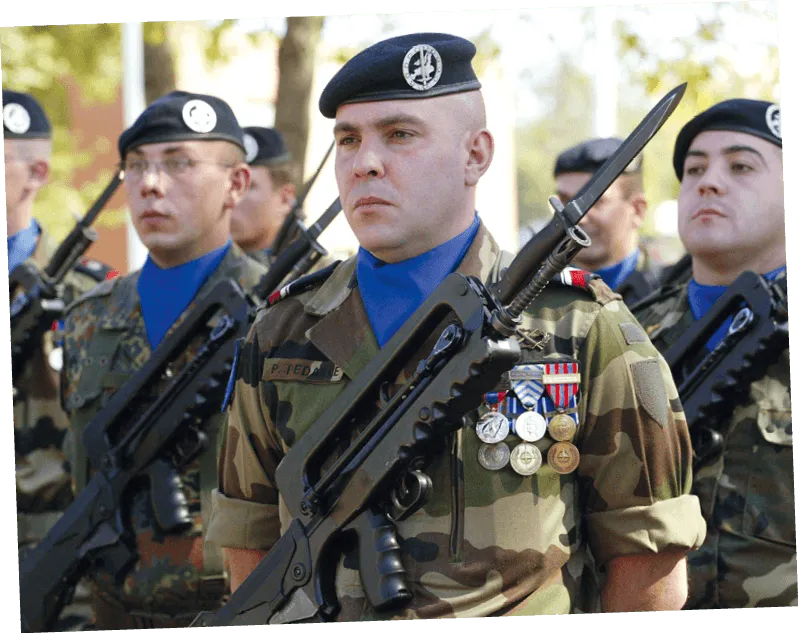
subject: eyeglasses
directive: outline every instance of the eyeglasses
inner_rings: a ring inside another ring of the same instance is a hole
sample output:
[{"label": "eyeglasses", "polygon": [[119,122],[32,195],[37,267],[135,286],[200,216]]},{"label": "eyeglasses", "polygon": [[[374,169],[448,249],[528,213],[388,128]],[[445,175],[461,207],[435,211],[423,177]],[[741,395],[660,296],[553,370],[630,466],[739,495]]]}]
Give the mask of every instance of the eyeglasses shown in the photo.
[{"label": "eyeglasses", "polygon": [[198,165],[202,164],[209,165],[215,165],[227,168],[231,168],[236,165],[229,163],[221,163],[209,161],[202,161],[182,157],[178,158],[168,158],[162,161],[151,161],[144,159],[134,158],[123,160],[118,167],[124,172],[126,180],[140,180],[148,171],[152,165],[155,169],[157,173],[162,171],[171,177],[178,177],[186,174]]}]

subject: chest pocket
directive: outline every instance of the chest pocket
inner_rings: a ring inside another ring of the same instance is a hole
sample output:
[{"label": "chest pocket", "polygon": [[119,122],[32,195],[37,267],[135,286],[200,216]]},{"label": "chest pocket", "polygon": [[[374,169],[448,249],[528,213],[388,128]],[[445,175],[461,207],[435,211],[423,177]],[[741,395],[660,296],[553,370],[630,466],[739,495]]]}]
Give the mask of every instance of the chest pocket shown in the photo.
[{"label": "chest pocket", "polygon": [[88,478],[88,459],[81,441],[81,433],[107,402],[110,397],[130,378],[129,372],[111,371],[114,366],[114,358],[118,350],[121,333],[115,331],[97,330],[91,340],[85,355],[75,361],[77,367],[68,368],[71,379],[75,381],[76,385],[63,402],[70,413],[70,424],[75,437],[70,457],[78,491],[85,486]]},{"label": "chest pocket", "polygon": [[795,547],[796,539],[794,508],[792,414],[790,404],[787,371],[788,365],[786,361],[777,365],[762,379],[751,386],[751,405],[736,410],[724,457],[723,471],[717,484],[718,494],[716,499],[715,518],[733,531],[739,530],[745,535]]}]

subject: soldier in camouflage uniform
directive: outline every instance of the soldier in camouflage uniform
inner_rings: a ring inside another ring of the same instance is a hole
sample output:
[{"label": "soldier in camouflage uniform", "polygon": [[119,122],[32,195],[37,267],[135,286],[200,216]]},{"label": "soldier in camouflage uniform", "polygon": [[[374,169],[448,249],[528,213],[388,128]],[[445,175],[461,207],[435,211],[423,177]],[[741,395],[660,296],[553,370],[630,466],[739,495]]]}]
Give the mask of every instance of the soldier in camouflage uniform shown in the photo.
[{"label": "soldier in camouflage uniform", "polygon": [[[647,203],[643,188],[642,153],[627,168],[603,195],[580,225],[591,238],[592,244],[577,255],[573,264],[600,275],[610,288],[620,294],[629,307],[658,287],[662,269],[639,244],[639,230],[645,219]],[[570,148],[559,155],[555,164],[554,174],[557,195],[564,204],[570,201],[620,145],[622,141],[616,138],[594,138]]]},{"label": "soldier in camouflage uniform", "polygon": [[295,170],[291,155],[286,148],[281,133],[274,128],[244,127],[248,163],[252,172],[252,182],[250,188],[233,210],[231,222],[231,232],[235,243],[257,261],[268,267],[273,259],[272,244],[296,199]]},{"label": "soldier in camouflage uniform", "polygon": [[[108,400],[148,360],[156,346],[186,318],[192,308],[220,280],[233,279],[246,290],[251,289],[266,271],[231,242],[229,226],[231,211],[248,187],[250,172],[244,160],[243,132],[228,105],[217,97],[174,92],[153,102],[119,138],[125,187],[134,227],[150,253],[143,269],[101,284],[69,307],[64,326],[63,402],[77,437]],[[205,428],[211,442],[193,461],[179,470],[180,481],[194,526],[184,533],[164,533],[155,519],[146,482],[130,496],[129,514],[136,536],[139,559],[120,587],[99,571],[92,576],[98,629],[151,628],[187,626],[201,609],[218,609],[226,592],[226,577],[220,550],[204,542],[203,534],[216,477],[216,437],[223,418],[220,413],[208,420]],[[84,487],[89,476],[87,458],[80,443],[75,449],[73,473],[77,489]],[[191,345],[172,367],[176,373],[191,357],[196,348]]]},{"label": "soldier in camouflage uniform", "polygon": [[[53,333],[47,332],[21,376],[14,376],[14,425],[16,432],[16,468],[18,543],[20,547],[32,546],[40,540],[58,519],[73,497],[62,445],[68,424],[58,400],[58,371],[60,367],[60,349],[56,346]],[[52,145],[50,123],[40,104],[29,94],[4,89],[2,93],[7,225],[9,256],[9,273],[26,260],[43,270],[55,252],[57,245],[32,216],[32,208],[38,192],[48,180]],[[84,260],[68,273],[63,284],[63,300],[68,303],[90,289],[113,271],[96,261]]]},{"label": "soldier in camouflage uniform", "polygon": [[[336,588],[342,607],[337,620],[515,615],[595,611],[599,595],[603,610],[680,609],[686,593],[684,553],[702,542],[705,530],[696,498],[688,494],[691,481],[689,437],[676,392],[665,363],[621,302],[600,280],[573,274],[574,284],[547,288],[525,320],[524,363],[576,362],[581,376],[577,435],[564,451],[547,435],[525,445],[527,454],[552,450],[549,462],[529,477],[499,462],[486,460],[475,418],[448,439],[448,445],[427,471],[433,482],[432,498],[420,511],[396,524],[414,601],[399,613],[376,614],[365,600],[354,557],[347,551],[337,567]],[[284,454],[359,373],[411,313],[451,270],[494,282],[511,258],[498,247],[474,211],[474,190],[494,155],[479,84],[470,62],[476,50],[472,43],[451,35],[423,33],[393,38],[374,45],[350,60],[325,88],[319,105],[323,115],[336,119],[336,177],[345,214],[362,249],[316,285],[300,282],[259,314],[241,354],[220,461],[220,478],[208,537],[227,548],[234,590],[274,544],[291,519],[274,484],[274,471]],[[431,349],[430,341],[398,376],[396,387]],[[508,436],[506,449],[521,446],[520,437]]]},{"label": "soldier in camouflage uniform", "polygon": [[[743,271],[751,270],[776,283],[786,275],[782,150],[779,105],[764,101],[732,99],[713,106],[689,122],[678,135],[673,163],[681,185],[678,202],[679,233],[691,258],[690,275],[667,285],[641,303],[636,315],[660,351],[666,350],[708,309]],[[725,608],[798,605],[792,427],[789,374],[789,352],[786,348],[770,365],[764,378],[751,384],[726,426],[724,452],[695,472],[695,487],[707,525],[707,537],[702,547],[688,555],[690,592],[687,608]],[[709,344],[712,349],[718,342],[717,334]]]}]

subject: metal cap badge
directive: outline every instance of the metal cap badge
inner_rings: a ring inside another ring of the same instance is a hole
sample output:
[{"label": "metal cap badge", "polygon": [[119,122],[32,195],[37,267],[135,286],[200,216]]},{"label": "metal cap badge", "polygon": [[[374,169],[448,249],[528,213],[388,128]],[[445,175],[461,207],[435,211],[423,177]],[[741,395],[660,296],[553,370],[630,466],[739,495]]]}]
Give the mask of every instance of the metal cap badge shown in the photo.
[{"label": "metal cap badge", "polygon": [[443,68],[443,63],[440,55],[434,47],[426,44],[421,44],[411,47],[404,58],[402,67],[403,75],[409,86],[418,91],[425,91],[435,86],[440,79]]}]

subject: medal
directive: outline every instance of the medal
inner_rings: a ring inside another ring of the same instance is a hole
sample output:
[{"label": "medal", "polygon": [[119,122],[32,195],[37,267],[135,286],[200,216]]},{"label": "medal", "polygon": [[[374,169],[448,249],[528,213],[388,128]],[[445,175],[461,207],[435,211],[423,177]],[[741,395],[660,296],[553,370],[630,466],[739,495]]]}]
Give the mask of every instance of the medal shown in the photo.
[{"label": "medal", "polygon": [[575,436],[576,424],[572,418],[566,414],[562,413],[556,415],[549,421],[548,430],[551,437],[558,442],[566,442],[571,440]]},{"label": "medal", "polygon": [[534,442],[540,439],[545,435],[546,427],[546,421],[544,417],[535,411],[526,411],[519,416],[515,421],[515,433],[523,440],[527,442]]},{"label": "medal", "polygon": [[514,471],[523,476],[528,476],[533,474],[539,470],[542,464],[542,455],[539,449],[534,445],[526,442],[522,442],[514,448],[510,456],[510,464]]},{"label": "medal", "polygon": [[496,471],[505,467],[510,462],[510,451],[508,447],[503,441],[497,444],[484,444],[480,446],[477,457],[478,461],[483,468],[492,471]]},{"label": "medal", "polygon": [[562,475],[571,473],[577,468],[580,462],[580,457],[579,452],[575,445],[568,442],[557,442],[550,447],[547,456],[547,460],[550,467],[557,473]]},{"label": "medal", "polygon": [[495,444],[503,441],[508,436],[510,427],[509,420],[502,414],[497,411],[489,411],[480,418],[476,425],[476,434],[481,441],[488,444]]}]

